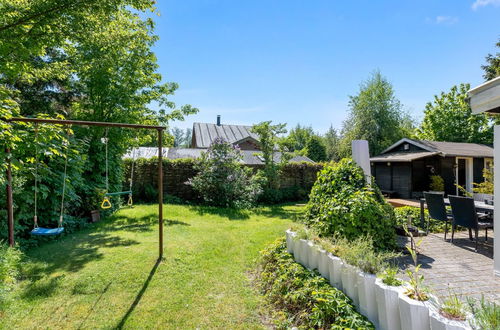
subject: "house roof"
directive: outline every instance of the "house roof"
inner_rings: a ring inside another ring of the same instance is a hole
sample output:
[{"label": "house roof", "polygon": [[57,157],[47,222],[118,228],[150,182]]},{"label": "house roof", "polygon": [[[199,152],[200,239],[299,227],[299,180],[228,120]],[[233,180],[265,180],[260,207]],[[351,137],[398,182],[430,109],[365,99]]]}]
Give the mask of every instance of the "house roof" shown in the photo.
[{"label": "house roof", "polygon": [[469,96],[468,101],[474,114],[485,112],[496,113],[500,113],[500,76],[484,83],[481,85],[469,90],[467,95]]},{"label": "house roof", "polygon": [[440,153],[437,152],[422,151],[420,152],[396,152],[383,154],[370,158],[370,162],[410,162],[418,159],[436,155]]},{"label": "house roof", "polygon": [[251,126],[237,125],[220,125],[209,123],[193,123],[193,139],[197,148],[208,148],[216,138],[222,138],[229,143],[236,144],[245,140],[252,139],[250,140],[258,141],[258,135],[251,132]]},{"label": "house roof", "polygon": [[[163,148],[163,155],[165,158],[172,159],[199,158],[204,151],[205,153],[207,149],[195,148]],[[158,149],[154,147],[140,147],[132,150],[125,154],[123,158],[132,158],[136,159],[141,158],[150,158],[158,156]],[[241,150],[242,156],[243,156],[242,163],[249,165],[263,165],[262,152],[255,150]],[[292,162],[308,162],[315,163],[311,159],[305,156],[296,156],[289,160]],[[281,153],[275,151],[274,160],[278,163],[281,159]]]},{"label": "house roof", "polygon": [[[396,162],[408,162],[417,159],[435,155],[457,157],[493,158],[493,148],[490,146],[482,144],[470,143],[448,142],[421,140],[417,140],[405,138],[400,140],[382,152],[381,154],[371,158],[370,161],[375,162],[391,161]],[[423,150],[415,151],[392,151],[403,143],[409,143]]]}]

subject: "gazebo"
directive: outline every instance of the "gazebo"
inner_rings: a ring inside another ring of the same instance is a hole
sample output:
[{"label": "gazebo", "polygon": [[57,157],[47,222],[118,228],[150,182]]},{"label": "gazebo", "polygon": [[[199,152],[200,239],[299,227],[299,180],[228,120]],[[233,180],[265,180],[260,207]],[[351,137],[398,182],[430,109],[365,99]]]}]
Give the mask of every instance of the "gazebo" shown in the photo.
[{"label": "gazebo", "polygon": [[[469,103],[474,114],[486,113],[500,114],[500,76],[487,82],[468,91]],[[494,244],[494,269],[495,275],[500,276],[500,237],[495,237]],[[500,125],[496,125],[494,128],[494,159],[500,159]],[[500,233],[500,199],[496,198],[494,209],[494,226],[498,233]],[[496,170],[494,174],[494,191],[496,197],[500,196],[500,171]]]}]

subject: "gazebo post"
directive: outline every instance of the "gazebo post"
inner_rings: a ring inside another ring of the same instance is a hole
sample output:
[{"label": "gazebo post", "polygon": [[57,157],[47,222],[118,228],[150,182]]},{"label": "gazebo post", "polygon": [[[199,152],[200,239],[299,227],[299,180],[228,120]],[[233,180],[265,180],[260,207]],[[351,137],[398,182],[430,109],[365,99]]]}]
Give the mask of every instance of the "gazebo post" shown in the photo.
[{"label": "gazebo post", "polygon": [[[468,91],[468,101],[474,114],[485,113],[500,114],[500,77],[497,77],[478,86]],[[493,254],[494,258],[494,274],[500,277],[500,166],[496,166],[500,163],[500,126],[496,125],[494,128],[494,162],[497,163],[493,168],[498,167],[494,171],[494,226],[495,234]]]}]

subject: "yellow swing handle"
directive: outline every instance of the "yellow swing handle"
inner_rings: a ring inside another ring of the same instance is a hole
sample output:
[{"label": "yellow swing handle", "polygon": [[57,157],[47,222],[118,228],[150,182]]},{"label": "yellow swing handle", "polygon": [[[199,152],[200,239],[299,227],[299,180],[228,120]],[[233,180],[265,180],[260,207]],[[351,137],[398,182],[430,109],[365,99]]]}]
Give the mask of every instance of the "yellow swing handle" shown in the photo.
[{"label": "yellow swing handle", "polygon": [[101,204],[101,208],[104,209],[108,209],[112,207],[112,205],[108,196],[105,196],[103,199],[102,203]]},{"label": "yellow swing handle", "polygon": [[127,195],[129,196],[128,198],[127,205],[130,207],[134,206],[133,205],[133,201],[132,194]]}]

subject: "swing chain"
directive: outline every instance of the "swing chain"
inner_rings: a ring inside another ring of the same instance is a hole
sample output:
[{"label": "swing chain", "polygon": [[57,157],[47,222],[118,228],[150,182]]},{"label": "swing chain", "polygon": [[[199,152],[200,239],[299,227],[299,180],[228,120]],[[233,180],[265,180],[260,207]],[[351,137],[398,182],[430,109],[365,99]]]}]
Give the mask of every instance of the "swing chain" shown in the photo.
[{"label": "swing chain", "polygon": [[63,179],[62,195],[61,202],[60,214],[58,228],[62,227],[63,221],[64,208],[64,204],[66,185],[67,174],[68,156],[69,143],[70,135],[70,128],[67,128],[67,134],[65,146],[65,153],[64,158],[65,156],[65,161]]},{"label": "swing chain", "polygon": [[35,135],[34,139],[35,147],[35,160],[34,187],[34,229],[38,228],[37,206],[37,201],[38,181],[38,123],[35,123]]}]

